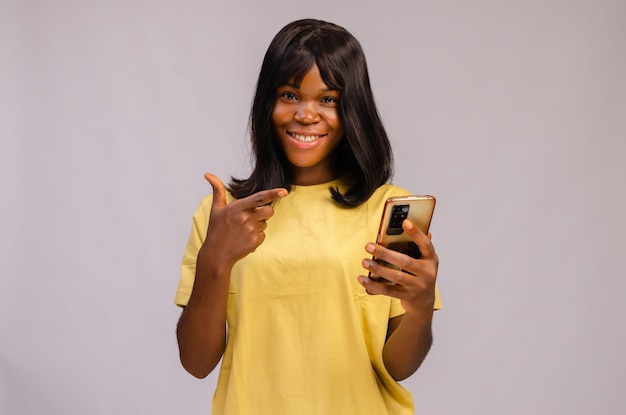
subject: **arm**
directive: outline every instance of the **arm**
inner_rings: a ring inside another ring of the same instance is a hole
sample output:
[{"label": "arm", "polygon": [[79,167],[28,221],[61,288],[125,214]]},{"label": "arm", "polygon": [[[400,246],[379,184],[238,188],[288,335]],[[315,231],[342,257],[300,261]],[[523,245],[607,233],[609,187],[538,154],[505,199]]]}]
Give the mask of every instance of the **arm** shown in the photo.
[{"label": "arm", "polygon": [[213,370],[219,361],[225,349],[226,341],[226,306],[230,274],[230,270],[226,269],[220,271],[218,267],[209,265],[205,266],[201,265],[208,262],[206,253],[201,250],[198,256],[198,264],[192,293],[187,305],[183,310],[177,325],[177,336],[181,363],[186,370],[195,377],[204,378]]},{"label": "arm", "polygon": [[399,381],[407,378],[413,374],[420,366],[425,359],[428,352],[432,344],[432,339],[431,320],[425,321],[411,321],[410,317],[403,315],[390,319],[390,330],[391,334],[385,344],[383,351],[383,360],[387,369],[394,379]]},{"label": "arm", "polygon": [[225,186],[216,176],[208,174],[204,176],[213,188],[213,199],[206,238],[198,253],[194,285],[188,304],[183,310],[177,326],[177,336],[181,363],[188,372],[199,378],[204,378],[214,369],[224,352],[226,344],[226,310],[231,269],[237,261],[256,249],[263,241],[265,237],[266,220],[273,216],[273,210],[269,203],[287,194],[286,189],[273,189],[260,192],[243,199],[227,204]]},{"label": "arm", "polygon": [[[418,246],[423,255],[418,260],[375,244],[367,244],[366,250],[375,257],[400,267],[400,270],[389,268],[369,259],[363,259],[363,267],[387,280],[374,281],[364,276],[359,276],[359,280],[369,294],[381,294],[399,298],[403,307],[406,311],[404,315],[393,318],[389,321],[388,337],[383,350],[383,360],[388,371],[397,380],[405,379],[414,373],[424,360],[432,344],[432,332],[431,328],[435,299],[435,284],[438,266],[438,258],[429,237],[406,219],[403,224],[404,231],[411,236]],[[394,282],[390,286],[387,281]]]}]

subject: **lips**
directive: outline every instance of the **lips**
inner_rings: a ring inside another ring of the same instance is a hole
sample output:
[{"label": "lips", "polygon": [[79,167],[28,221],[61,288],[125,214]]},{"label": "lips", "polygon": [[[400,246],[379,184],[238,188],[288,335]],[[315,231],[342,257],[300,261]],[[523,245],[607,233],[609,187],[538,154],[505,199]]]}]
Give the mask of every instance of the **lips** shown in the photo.
[{"label": "lips", "polygon": [[287,131],[286,135],[290,143],[296,148],[303,150],[309,150],[317,147],[323,143],[328,134],[316,134],[306,133],[306,134]]},{"label": "lips", "polygon": [[317,134],[313,135],[309,134],[301,134],[289,132],[287,132],[288,136],[293,139],[304,143],[310,143],[315,141],[325,136],[325,134]]}]

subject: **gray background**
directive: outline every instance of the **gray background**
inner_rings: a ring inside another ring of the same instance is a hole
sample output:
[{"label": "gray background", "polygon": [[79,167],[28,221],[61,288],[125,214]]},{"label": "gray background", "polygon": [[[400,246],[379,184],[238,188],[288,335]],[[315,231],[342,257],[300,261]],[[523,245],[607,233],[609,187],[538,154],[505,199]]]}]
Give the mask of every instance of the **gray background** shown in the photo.
[{"label": "gray background", "polygon": [[262,56],[273,35],[288,21],[306,16],[327,19],[345,26],[363,42],[377,101],[394,146],[397,160],[396,184],[439,197],[432,230],[441,261],[439,283],[445,307],[435,317],[435,345],[424,366],[404,384],[414,392],[418,413],[457,414],[626,414],[624,233],[626,108],[626,6],[624,1],[342,1],[295,2],[291,1],[10,1],[0,2],[0,182],[2,193],[0,224],[0,414],[207,414],[216,376],[200,381],[188,376],[179,365],[174,330],[180,312],[172,303],[191,216],[201,197],[211,190],[202,173],[244,176],[249,170],[246,128],[248,110]]}]

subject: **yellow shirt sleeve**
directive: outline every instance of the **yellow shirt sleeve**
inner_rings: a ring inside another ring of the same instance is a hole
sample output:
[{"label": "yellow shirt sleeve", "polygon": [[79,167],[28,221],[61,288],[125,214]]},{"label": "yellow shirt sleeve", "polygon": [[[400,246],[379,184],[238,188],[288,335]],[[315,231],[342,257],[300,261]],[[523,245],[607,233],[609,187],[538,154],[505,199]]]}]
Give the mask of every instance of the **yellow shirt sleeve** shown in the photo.
[{"label": "yellow shirt sleeve", "polygon": [[181,273],[178,288],[175,296],[174,303],[181,307],[186,306],[191,295],[195,276],[197,255],[206,237],[212,201],[212,195],[208,195],[202,199],[192,218],[192,225],[187,244],[183,256],[181,267]]}]

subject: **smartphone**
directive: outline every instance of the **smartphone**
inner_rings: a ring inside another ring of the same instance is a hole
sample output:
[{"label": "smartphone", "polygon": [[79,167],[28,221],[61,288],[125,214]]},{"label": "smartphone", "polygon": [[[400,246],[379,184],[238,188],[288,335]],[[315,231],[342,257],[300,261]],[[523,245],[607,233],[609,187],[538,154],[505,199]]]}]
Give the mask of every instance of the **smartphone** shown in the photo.
[{"label": "smartphone", "polygon": [[[430,195],[412,195],[408,196],[392,197],[386,200],[384,207],[377,238],[376,243],[388,248],[408,255],[414,258],[420,258],[421,254],[419,248],[415,242],[403,231],[402,224],[405,219],[409,220],[423,232],[428,233],[433,214],[436,201],[435,197]],[[389,267],[397,269],[397,267],[377,258],[372,258],[376,261]],[[375,280],[382,278],[370,272],[369,277]]]}]

